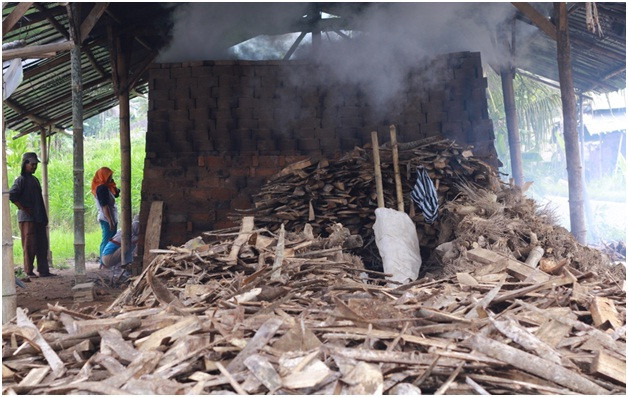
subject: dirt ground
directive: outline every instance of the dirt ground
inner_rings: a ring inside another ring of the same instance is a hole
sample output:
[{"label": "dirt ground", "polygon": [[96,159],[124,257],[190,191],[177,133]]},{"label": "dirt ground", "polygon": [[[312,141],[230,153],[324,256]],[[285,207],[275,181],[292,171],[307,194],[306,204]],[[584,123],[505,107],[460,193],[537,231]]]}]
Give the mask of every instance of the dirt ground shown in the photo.
[{"label": "dirt ground", "polygon": [[36,278],[30,278],[30,282],[24,282],[26,288],[17,287],[17,305],[28,310],[29,314],[34,314],[47,307],[47,303],[53,305],[58,304],[72,310],[80,310],[87,314],[96,314],[105,310],[127,286],[123,285],[113,289],[110,283],[112,274],[106,269],[99,269],[99,262],[86,262],[86,273],[85,282],[94,282],[95,288],[95,299],[91,302],[74,302],[72,288],[77,284],[74,272],[74,265],[67,269],[51,269],[52,273],[56,274],[56,277]]}]

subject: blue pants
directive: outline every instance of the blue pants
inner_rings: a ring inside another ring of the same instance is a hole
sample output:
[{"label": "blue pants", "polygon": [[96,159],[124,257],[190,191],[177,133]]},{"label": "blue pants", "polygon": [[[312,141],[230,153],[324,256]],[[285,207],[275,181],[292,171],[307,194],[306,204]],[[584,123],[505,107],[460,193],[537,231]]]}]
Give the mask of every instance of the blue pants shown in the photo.
[{"label": "blue pants", "polygon": [[101,265],[103,264],[102,260],[103,256],[103,251],[105,247],[111,238],[116,234],[117,230],[117,224],[114,225],[114,230],[110,230],[109,223],[101,220],[100,223],[102,231],[102,240],[100,245],[99,256],[99,260]]}]

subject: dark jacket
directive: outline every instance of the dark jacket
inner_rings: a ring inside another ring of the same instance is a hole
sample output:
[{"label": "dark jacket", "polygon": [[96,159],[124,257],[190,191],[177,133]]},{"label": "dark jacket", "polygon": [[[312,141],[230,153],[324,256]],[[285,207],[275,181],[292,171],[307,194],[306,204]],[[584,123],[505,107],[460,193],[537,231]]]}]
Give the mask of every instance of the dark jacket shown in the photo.
[{"label": "dark jacket", "polygon": [[41,186],[39,181],[34,175],[24,172],[16,178],[9,192],[9,198],[12,203],[19,202],[25,207],[31,209],[32,215],[25,211],[21,210],[18,211],[18,222],[38,222],[47,225],[48,221],[43,199]]}]

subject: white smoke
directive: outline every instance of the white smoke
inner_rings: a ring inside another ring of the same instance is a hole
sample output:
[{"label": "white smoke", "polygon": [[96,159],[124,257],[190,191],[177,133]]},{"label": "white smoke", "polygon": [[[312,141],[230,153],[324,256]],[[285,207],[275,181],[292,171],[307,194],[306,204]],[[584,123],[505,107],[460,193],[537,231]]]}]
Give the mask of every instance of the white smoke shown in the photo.
[{"label": "white smoke", "polygon": [[[510,3],[371,3],[361,8],[351,3],[335,3],[339,14],[352,26],[351,39],[342,38],[334,33],[322,34],[322,47],[315,61],[330,67],[341,81],[357,83],[367,88],[378,100],[387,101],[402,87],[409,70],[438,55],[462,51],[480,52],[484,64],[498,68],[511,62],[509,47],[512,21],[517,9]],[[189,3],[178,8],[175,16],[174,37],[170,46],[157,58],[161,62],[179,62],[197,60],[236,59],[282,59],[298,35],[297,27],[311,9],[309,3]],[[291,59],[312,57],[310,34],[308,34]],[[517,25],[517,46],[522,46],[525,36],[535,29],[519,21]],[[421,77],[427,82],[432,81],[440,71],[432,67],[434,75]],[[252,39],[262,33],[269,34]]]}]

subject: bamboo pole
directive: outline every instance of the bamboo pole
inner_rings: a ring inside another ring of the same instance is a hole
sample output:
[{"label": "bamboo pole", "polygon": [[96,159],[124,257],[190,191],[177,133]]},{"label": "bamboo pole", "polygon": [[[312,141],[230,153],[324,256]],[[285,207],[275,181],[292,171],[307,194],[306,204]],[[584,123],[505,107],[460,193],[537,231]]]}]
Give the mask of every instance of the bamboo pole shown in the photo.
[{"label": "bamboo pole", "polygon": [[16,315],[17,302],[16,301],[16,290],[13,257],[13,241],[12,237],[8,182],[7,171],[6,144],[6,135],[4,119],[4,112],[2,118],[2,220],[2,324],[6,323]]},{"label": "bamboo pole", "polygon": [[85,267],[85,244],[84,221],[85,210],[84,203],[84,161],[83,138],[83,112],[81,62],[81,51],[79,43],[80,37],[79,31],[80,21],[80,3],[68,3],[67,8],[69,20],[70,34],[72,41],[77,44],[71,51],[72,105],[73,151],[74,197],[74,236],[75,258],[75,276],[77,283],[83,282],[86,274]]},{"label": "bamboo pole", "polygon": [[399,161],[398,147],[396,129],[395,125],[390,125],[390,132],[392,151],[393,164],[394,170],[395,182],[397,198],[397,206],[399,211],[404,212],[404,207],[403,194],[400,174]]},{"label": "bamboo pole", "polygon": [[371,137],[372,141],[374,162],[375,178],[376,185],[377,197],[378,208],[384,208],[385,206],[383,194],[382,178],[380,161],[379,150],[378,137],[376,131],[371,131]]},{"label": "bamboo pole", "polygon": [[[45,209],[49,219],[50,219],[49,198],[49,181],[48,174],[49,152],[46,130],[42,127],[40,134],[40,152],[42,168],[42,193]],[[49,245],[47,255],[48,263],[52,268],[52,253]],[[50,243],[50,222],[46,226],[47,239]]]},{"label": "bamboo pole", "polygon": [[557,59],[563,111],[563,121],[565,148],[568,176],[570,219],[570,226],[571,232],[580,244],[586,244],[586,234],[583,198],[583,175],[579,152],[575,97],[576,98],[573,81],[567,16],[566,3],[554,3],[554,9],[557,16]]}]

